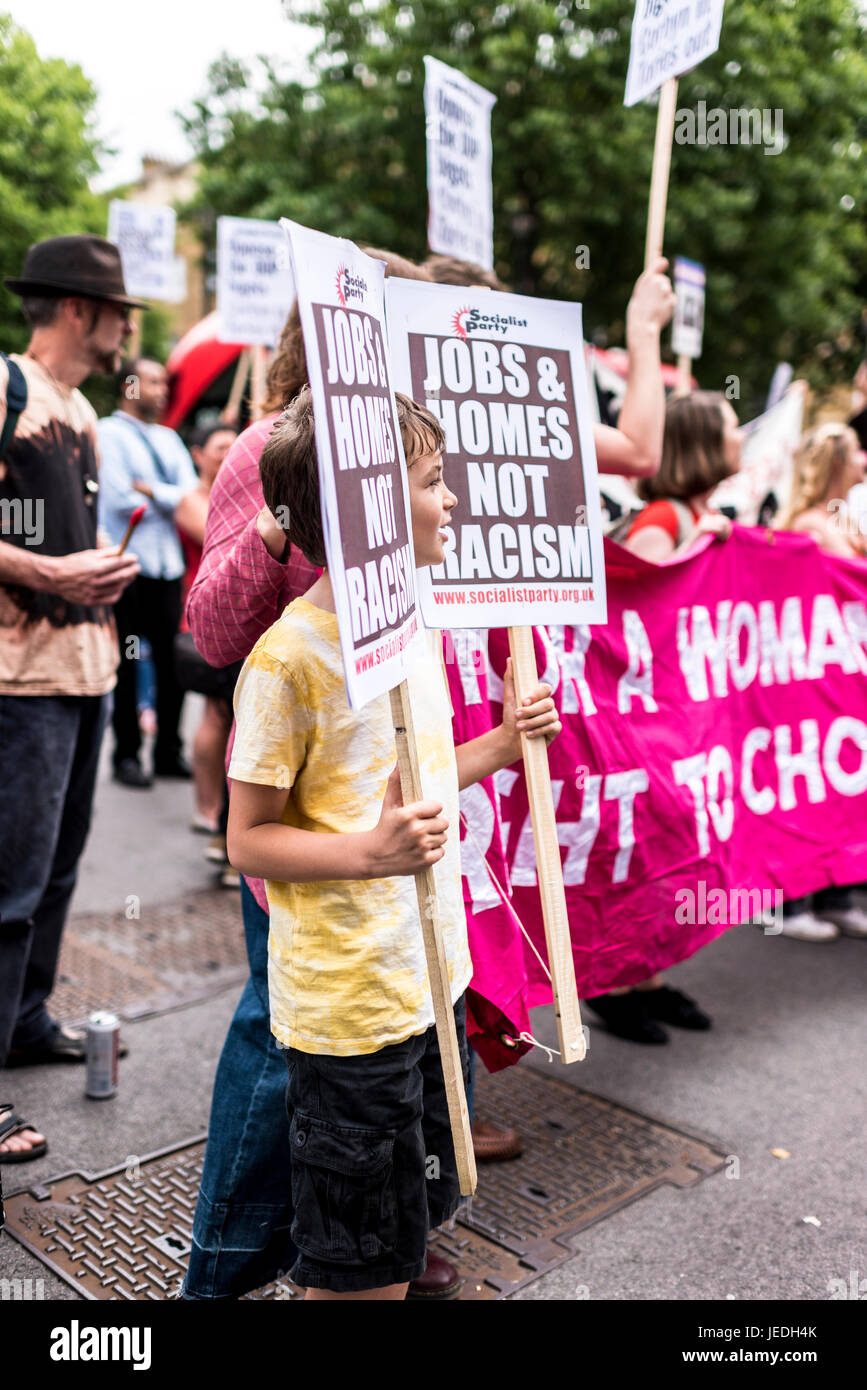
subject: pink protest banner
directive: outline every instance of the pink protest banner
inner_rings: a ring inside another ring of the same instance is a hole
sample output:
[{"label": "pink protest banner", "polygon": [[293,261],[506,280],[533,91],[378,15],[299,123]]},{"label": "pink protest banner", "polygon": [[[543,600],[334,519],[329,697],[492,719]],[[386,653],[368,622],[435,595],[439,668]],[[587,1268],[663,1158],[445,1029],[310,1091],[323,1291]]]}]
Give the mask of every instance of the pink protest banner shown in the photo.
[{"label": "pink protest banner", "polygon": [[[855,884],[867,880],[867,563],[824,555],[809,538],[735,527],[733,535],[666,566],[653,566],[606,541],[609,618],[607,626],[535,629],[538,665],[554,688],[565,729],[549,751],[577,983],[582,998],[636,982],[693,954],[727,928],[792,897],[832,884]],[[544,943],[527,798],[519,765],[498,775],[494,826],[479,825],[492,864],[505,845],[514,907],[544,957]],[[513,1009],[550,1002],[550,985],[529,947],[508,981],[502,974],[517,955],[516,936],[504,950],[505,918],[499,911],[489,947],[485,926],[493,907],[479,912],[466,878],[477,995]],[[489,699],[496,705],[508,648],[505,632],[476,633],[477,650],[450,665],[458,738],[465,723],[477,724]]]},{"label": "pink protest banner", "polygon": [[[509,874],[500,819],[500,802],[494,778],[488,778],[461,791],[461,860],[469,945],[475,969],[472,984],[467,993],[467,1029],[474,1046],[491,1071],[515,1063],[527,1048],[527,1044],[511,1045],[502,1041],[503,1035],[513,1040],[530,1027],[527,1000],[529,982],[524,959],[525,943],[510,903]],[[487,630],[463,629],[443,632],[445,662],[454,714],[453,728],[456,745],[470,740],[492,729],[492,704],[502,701],[503,683],[487,662]],[[544,940],[540,900],[536,909]],[[509,640],[505,630],[501,635],[506,649]]]}]

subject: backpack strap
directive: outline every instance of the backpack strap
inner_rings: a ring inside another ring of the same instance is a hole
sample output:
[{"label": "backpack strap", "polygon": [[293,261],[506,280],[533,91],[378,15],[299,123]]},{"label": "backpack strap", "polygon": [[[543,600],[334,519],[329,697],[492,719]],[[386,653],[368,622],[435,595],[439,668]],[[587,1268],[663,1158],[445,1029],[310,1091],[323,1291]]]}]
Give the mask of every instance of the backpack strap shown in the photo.
[{"label": "backpack strap", "polygon": [[6,365],[8,372],[8,379],[6,395],[6,416],[0,434],[0,461],[4,458],[8,448],[14,436],[20,415],[26,409],[28,394],[26,379],[19,366],[5,353],[0,353],[0,357]]},{"label": "backpack strap", "polygon": [[166,483],[172,482],[165,465],[157,451],[154,447],[146,432],[134,418],[126,412],[116,410],[111,418],[124,420],[129,427],[133,429],[151,456],[159,481]]}]

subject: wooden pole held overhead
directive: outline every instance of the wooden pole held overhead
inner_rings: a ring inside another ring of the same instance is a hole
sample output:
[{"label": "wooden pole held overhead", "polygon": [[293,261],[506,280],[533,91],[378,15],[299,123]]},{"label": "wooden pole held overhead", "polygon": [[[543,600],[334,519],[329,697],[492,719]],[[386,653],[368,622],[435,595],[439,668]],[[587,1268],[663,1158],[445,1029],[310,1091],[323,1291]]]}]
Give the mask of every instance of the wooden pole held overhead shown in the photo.
[{"label": "wooden pole held overhead", "polygon": [[688,394],[691,390],[692,368],[692,359],[685,354],[679,354],[677,361],[677,371],[678,375],[677,384],[677,388],[678,394]]},{"label": "wooden pole held overhead", "polygon": [[678,85],[678,79],[674,77],[666,80],[660,91],[651,181],[644,265],[645,270],[662,254],[663,241]]}]

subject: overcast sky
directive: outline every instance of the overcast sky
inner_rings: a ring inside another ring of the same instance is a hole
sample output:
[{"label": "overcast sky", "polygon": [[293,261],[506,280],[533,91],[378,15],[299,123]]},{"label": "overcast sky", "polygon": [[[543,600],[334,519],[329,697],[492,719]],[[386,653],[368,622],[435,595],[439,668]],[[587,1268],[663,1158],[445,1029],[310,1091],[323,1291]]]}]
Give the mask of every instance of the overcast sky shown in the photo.
[{"label": "overcast sky", "polygon": [[34,38],[41,57],[58,57],[79,64],[98,90],[97,130],[119,153],[107,164],[97,186],[104,188],[134,179],[139,174],[142,154],[154,154],[180,161],[190,153],[173,111],[186,107],[205,90],[207,67],[224,51],[244,60],[262,53],[286,60],[289,70],[300,71],[306,51],[312,46],[314,32],[305,26],[292,25],[283,18],[280,0],[245,0],[239,5],[220,5],[207,0],[89,0],[0,0],[0,10],[11,13],[16,22]]}]

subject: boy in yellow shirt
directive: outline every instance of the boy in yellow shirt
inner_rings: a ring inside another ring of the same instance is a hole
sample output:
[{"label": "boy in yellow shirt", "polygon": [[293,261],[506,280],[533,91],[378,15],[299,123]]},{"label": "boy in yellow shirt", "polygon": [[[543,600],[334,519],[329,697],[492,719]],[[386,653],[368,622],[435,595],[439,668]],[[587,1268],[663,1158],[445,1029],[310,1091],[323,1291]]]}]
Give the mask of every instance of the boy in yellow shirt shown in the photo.
[{"label": "boy in yellow shirt", "polygon": [[[427,1234],[457,1210],[459,1191],[413,876],[425,866],[433,866],[461,1054],[466,1059],[463,995],[472,973],[460,881],[458,790],[519,759],[521,733],[550,740],[560,729],[549,686],[539,685],[519,710],[507,669],[502,726],[455,749],[439,633],[424,632],[408,675],[425,800],[402,805],[388,697],[381,695],[356,712],[347,703],[332,584],[326,570],[302,599],[293,602],[250,652],[237,686],[228,846],[231,862],[243,873],[265,879],[270,912],[269,979],[272,1031],[287,1053],[294,1217],[292,1237],[301,1254],[291,1274],[311,1298],[403,1299],[409,1282],[424,1273]],[[259,460],[265,501],[276,516],[290,515],[289,538],[314,565],[326,565],[310,390],[305,388],[279,420]],[[398,394],[398,415],[407,461],[416,565],[441,564],[447,521],[456,501],[442,478],[443,433],[433,414]]]}]

